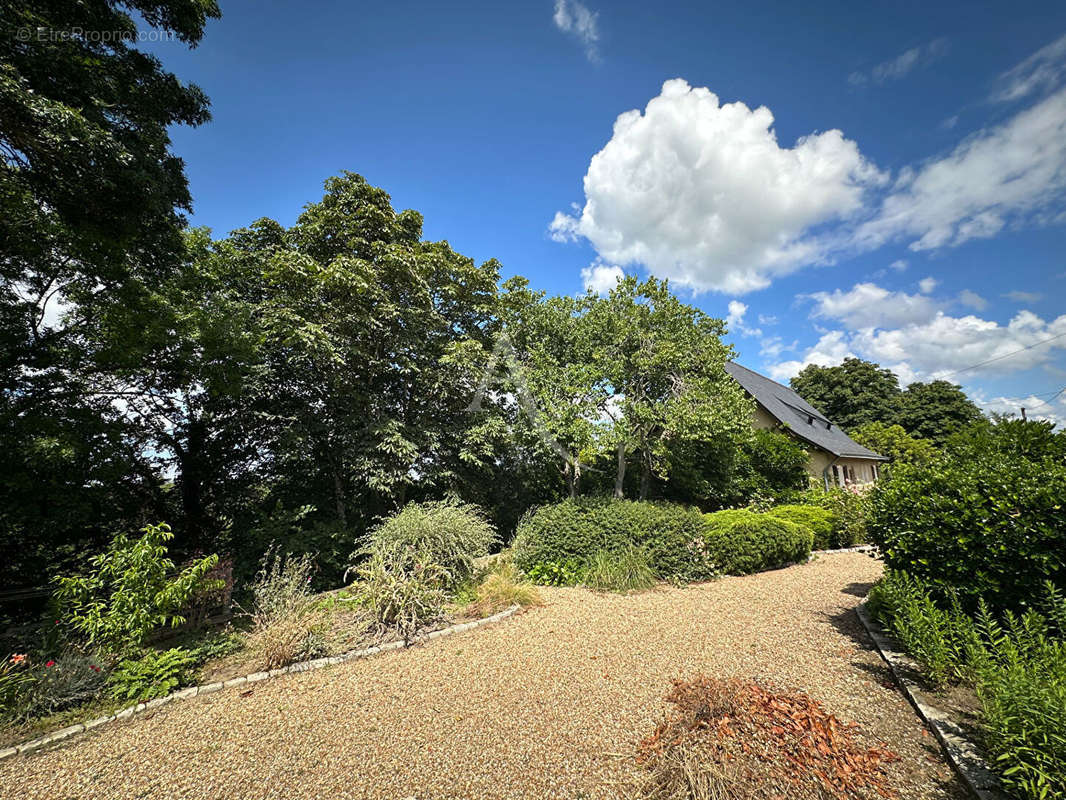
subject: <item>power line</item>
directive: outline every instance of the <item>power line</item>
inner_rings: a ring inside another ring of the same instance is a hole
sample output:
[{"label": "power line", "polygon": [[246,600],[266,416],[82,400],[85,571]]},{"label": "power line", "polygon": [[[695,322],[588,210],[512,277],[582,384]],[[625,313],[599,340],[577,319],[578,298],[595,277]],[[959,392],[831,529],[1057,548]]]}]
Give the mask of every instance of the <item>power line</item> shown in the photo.
[{"label": "power line", "polygon": [[1066,337],[1066,332],[1058,335],[1039,341],[1015,351],[991,358],[973,365],[952,371],[939,376],[940,379],[963,372],[978,368],[987,364],[1004,359],[1047,343],[1061,338]]}]

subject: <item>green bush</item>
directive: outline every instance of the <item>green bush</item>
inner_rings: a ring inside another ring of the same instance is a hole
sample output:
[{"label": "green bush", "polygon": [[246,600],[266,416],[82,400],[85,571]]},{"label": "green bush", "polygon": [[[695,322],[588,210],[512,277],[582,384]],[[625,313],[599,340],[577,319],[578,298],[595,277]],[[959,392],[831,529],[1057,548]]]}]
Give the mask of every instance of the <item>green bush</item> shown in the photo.
[{"label": "green bush", "polygon": [[168,524],[145,526],[141,536],[135,539],[121,533],[115,536],[108,551],[91,559],[92,572],[88,576],[57,577],[55,595],[61,624],[91,647],[101,647],[120,654],[140,646],[148,635],[157,628],[168,624],[176,627],[186,621],[179,612],[200,593],[221,588],[222,581],[209,581],[205,576],[218,562],[217,554],[205,557],[175,575],[175,563],[167,556],[167,544],[173,537]]},{"label": "green bush", "polygon": [[766,512],[769,516],[791,522],[810,530],[813,536],[813,548],[818,549],[829,549],[839,546],[839,533],[842,527],[841,521],[835,513],[819,506],[790,504],[775,507]]},{"label": "green bush", "polygon": [[178,647],[166,650],[147,650],[140,657],[127,659],[121,662],[108,678],[112,696],[119,701],[142,701],[165,696],[192,680],[196,660],[194,654],[183,648]]},{"label": "green bush", "polygon": [[428,562],[417,563],[398,569],[380,554],[374,554],[356,570],[356,579],[353,585],[353,593],[358,602],[369,610],[379,625],[397,632],[405,641],[409,641],[420,631],[444,617],[447,595],[443,588],[443,570]]},{"label": "green bush", "polygon": [[531,581],[536,584],[554,586],[571,586],[583,582],[586,570],[585,562],[578,559],[568,559],[560,562],[549,561],[536,563],[526,571]]},{"label": "green bush", "polygon": [[814,539],[810,530],[788,521],[748,510],[727,510],[704,515],[707,546],[712,559],[728,574],[744,574],[777,567],[805,560],[809,555]]},{"label": "green bush", "polygon": [[590,588],[600,590],[622,592],[635,591],[649,588],[657,582],[656,574],[650,565],[647,554],[639,548],[631,546],[621,551],[598,551],[589,560],[583,581]]},{"label": "green bush", "polygon": [[368,543],[361,555],[379,557],[383,569],[397,573],[409,573],[416,564],[431,564],[437,580],[445,589],[453,589],[472,578],[474,571],[474,559],[488,554],[490,548],[497,540],[496,532],[478,507],[464,503],[446,501],[408,504],[402,511],[385,521],[371,532]]},{"label": "green bush", "polygon": [[1044,613],[1031,609],[1020,615],[1008,610],[999,619],[982,598],[977,601],[976,619],[965,614],[957,602],[945,602],[938,588],[905,573],[890,569],[870,593],[870,610],[889,627],[935,685],[951,680],[964,680],[972,685],[980,701],[984,744],[1006,787],[1020,797],[1042,800],[1066,795],[1066,639],[1066,600],[1051,582],[1045,583],[1039,603]]},{"label": "green bush", "polygon": [[647,555],[649,566],[659,577],[684,582],[707,580],[717,573],[706,547],[703,517],[697,510],[671,504],[591,498],[567,501],[543,507],[525,515],[519,523],[513,547],[513,556],[516,565],[538,582],[561,583],[577,582],[578,565],[585,565],[598,551],[621,553],[632,547],[641,548]]},{"label": "green bush", "polygon": [[880,547],[888,566],[920,577],[942,593],[954,588],[970,611],[981,596],[997,610],[1026,608],[1039,598],[1041,581],[1049,580],[1058,585],[1066,585],[1066,463],[1054,454],[1064,436],[1039,423],[1002,423],[979,427],[971,433],[954,437],[943,457],[926,466],[899,465],[874,489],[869,527],[872,538]]},{"label": "green bush", "polygon": [[832,549],[856,546],[868,542],[867,521],[870,513],[871,501],[869,490],[849,489],[835,487],[828,490],[818,489],[811,489],[804,493],[800,499],[804,504],[817,506],[831,512],[834,516],[835,527],[830,537],[828,547]]}]

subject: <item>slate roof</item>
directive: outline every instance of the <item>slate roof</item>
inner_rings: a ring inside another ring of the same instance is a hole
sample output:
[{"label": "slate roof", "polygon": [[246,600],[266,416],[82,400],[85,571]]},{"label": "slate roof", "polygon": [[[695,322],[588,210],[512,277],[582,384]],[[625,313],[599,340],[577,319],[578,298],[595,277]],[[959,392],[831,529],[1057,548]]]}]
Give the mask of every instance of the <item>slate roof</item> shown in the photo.
[{"label": "slate roof", "polygon": [[742,366],[729,361],[725,366],[728,373],[773,417],[799,438],[838,457],[848,457],[887,461],[887,458],[859,444],[791,389]]}]

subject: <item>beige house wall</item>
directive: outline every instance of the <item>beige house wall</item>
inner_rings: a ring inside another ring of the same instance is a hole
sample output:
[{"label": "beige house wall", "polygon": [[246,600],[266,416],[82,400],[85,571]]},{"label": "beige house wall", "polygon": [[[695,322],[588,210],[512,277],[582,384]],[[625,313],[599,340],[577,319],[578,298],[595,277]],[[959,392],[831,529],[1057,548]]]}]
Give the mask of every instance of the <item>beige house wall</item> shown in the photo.
[{"label": "beige house wall", "polygon": [[[843,458],[837,459],[830,453],[817,449],[800,438],[800,443],[807,449],[810,455],[808,471],[812,479],[820,486],[824,485],[823,481],[828,477],[831,486],[864,485],[877,481],[876,462],[865,459],[853,458]],[[779,429],[778,421],[757,403],[752,425],[757,429]],[[835,464],[838,468],[835,483],[832,468],[826,477],[825,470]],[[780,428],[787,432],[789,428]]]}]

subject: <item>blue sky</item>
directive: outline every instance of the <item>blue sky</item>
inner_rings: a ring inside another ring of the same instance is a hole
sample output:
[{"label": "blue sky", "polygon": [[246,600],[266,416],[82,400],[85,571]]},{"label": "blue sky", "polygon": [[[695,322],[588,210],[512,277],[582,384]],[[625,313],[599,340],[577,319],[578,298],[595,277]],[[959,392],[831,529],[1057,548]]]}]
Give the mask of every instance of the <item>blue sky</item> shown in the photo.
[{"label": "blue sky", "polygon": [[1066,381],[1066,5],[1060,3],[817,3],[655,4],[565,0],[507,3],[226,3],[199,48],[189,51],[176,42],[152,46],[168,68],[207,91],[215,119],[201,128],[174,130],[175,151],[185,160],[196,207],[191,221],[222,235],[263,215],[291,225],[304,204],[320,198],[324,179],[348,169],[391,193],[395,207],[422,211],[427,239],[444,239],[478,261],[493,257],[543,290],[564,294],[608,285],[620,271],[669,277],[682,296],[716,316],[728,317],[740,362],[784,380],[806,363],[838,363],[846,354],[866,357],[896,369],[907,380],[948,375],[992,410],[1028,409],[1066,423],[1066,392],[1047,402]]}]

